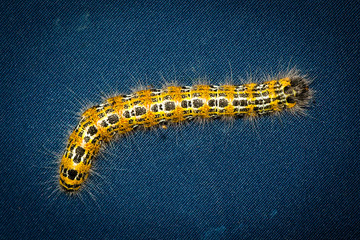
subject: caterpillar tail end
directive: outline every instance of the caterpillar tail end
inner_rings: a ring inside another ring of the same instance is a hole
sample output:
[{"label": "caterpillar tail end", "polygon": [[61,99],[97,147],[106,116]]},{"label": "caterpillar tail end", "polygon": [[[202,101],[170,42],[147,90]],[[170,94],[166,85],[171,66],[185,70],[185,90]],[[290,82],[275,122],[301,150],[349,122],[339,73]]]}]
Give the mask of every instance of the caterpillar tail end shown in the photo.
[{"label": "caterpillar tail end", "polygon": [[63,156],[60,166],[59,171],[59,186],[61,191],[71,195],[76,193],[79,192],[82,186],[85,182],[88,177],[88,172],[90,171],[90,167],[86,166],[81,166],[83,165],[82,163],[78,164],[74,164],[71,160],[65,156]]},{"label": "caterpillar tail end", "polygon": [[88,152],[79,144],[75,142],[73,137],[75,134],[73,133],[69,139],[69,143],[61,159],[59,166],[59,187],[61,191],[71,195],[75,194],[79,192],[86,181],[89,175],[92,165],[92,161],[94,157]]}]

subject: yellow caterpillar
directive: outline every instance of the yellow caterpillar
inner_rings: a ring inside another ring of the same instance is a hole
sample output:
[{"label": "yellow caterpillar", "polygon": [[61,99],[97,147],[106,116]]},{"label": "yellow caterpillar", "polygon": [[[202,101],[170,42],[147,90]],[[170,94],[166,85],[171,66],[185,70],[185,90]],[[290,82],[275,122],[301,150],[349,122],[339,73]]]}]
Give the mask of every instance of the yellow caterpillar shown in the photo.
[{"label": "yellow caterpillar", "polygon": [[277,114],[285,110],[290,110],[294,113],[301,111],[308,105],[313,92],[309,89],[309,80],[297,74],[288,74],[289,76],[283,78],[266,81],[262,83],[252,83],[240,85],[217,85],[170,86],[159,89],[149,89],[134,92],[128,95],[121,95],[109,98],[99,105],[94,106],[85,111],[82,115],[79,123],[70,135],[67,145],[59,166],[59,187],[67,193],[75,193],[80,190],[82,186],[87,179],[93,163],[102,145],[108,142],[116,135],[121,135],[139,128],[148,128],[158,125],[181,122],[199,118],[206,119],[224,117],[236,118],[247,117],[252,118],[264,115]]}]

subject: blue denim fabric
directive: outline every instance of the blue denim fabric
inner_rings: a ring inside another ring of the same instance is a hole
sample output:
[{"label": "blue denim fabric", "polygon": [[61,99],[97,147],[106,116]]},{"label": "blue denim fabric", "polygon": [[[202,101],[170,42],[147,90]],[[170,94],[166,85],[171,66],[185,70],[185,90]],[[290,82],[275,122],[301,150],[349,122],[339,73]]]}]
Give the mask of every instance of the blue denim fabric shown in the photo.
[{"label": "blue denim fabric", "polygon": [[[15,1],[1,4],[0,25],[1,124],[0,185],[0,239],[180,239],[356,239],[359,233],[359,100],[359,4],[354,1],[243,1],[129,1],[115,3],[98,1]],[[118,140],[97,159],[96,171],[101,177],[94,173],[81,197],[70,198],[55,191],[57,167],[55,153],[62,154],[68,133],[77,123],[76,113],[101,101],[101,94],[128,93],[138,85],[161,87],[165,80],[170,81],[176,78],[179,84],[191,84],[195,78],[207,76],[214,83],[221,83],[232,73],[234,83],[240,83],[238,76],[246,78],[246,73],[274,74],[288,65],[296,67],[314,80],[310,87],[317,92],[307,117],[296,117],[286,113],[280,117],[265,117],[254,124],[243,119],[232,122],[214,121],[204,125],[197,123],[155,131],[138,132],[129,137]]]}]

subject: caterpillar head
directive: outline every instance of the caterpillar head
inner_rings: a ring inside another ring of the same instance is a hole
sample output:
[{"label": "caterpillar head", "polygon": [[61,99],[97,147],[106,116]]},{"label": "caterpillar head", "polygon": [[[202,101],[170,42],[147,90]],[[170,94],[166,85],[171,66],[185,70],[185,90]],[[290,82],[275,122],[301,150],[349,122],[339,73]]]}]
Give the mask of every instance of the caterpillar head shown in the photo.
[{"label": "caterpillar head", "polygon": [[302,107],[307,106],[312,94],[310,90],[309,89],[309,82],[308,80],[304,78],[299,76],[300,77],[293,77],[289,79],[289,84],[284,87],[284,93],[286,96],[286,101],[289,108],[296,106]]}]

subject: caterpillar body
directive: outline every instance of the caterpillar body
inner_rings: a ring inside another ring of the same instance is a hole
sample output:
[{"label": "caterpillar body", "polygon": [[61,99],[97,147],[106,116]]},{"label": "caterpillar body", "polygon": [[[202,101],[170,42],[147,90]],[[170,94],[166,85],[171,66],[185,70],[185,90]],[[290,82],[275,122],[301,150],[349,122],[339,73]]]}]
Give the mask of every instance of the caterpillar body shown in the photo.
[{"label": "caterpillar body", "polygon": [[102,146],[109,141],[116,135],[123,135],[138,128],[144,129],[159,125],[165,125],[171,123],[177,123],[194,119],[210,119],[223,117],[238,118],[246,117],[253,118],[265,115],[278,114],[287,109],[294,113],[301,112],[308,106],[313,92],[309,88],[309,81],[304,77],[297,74],[289,74],[285,77],[269,80],[262,83],[251,83],[239,85],[215,85],[201,84],[190,86],[168,86],[161,89],[148,89],[134,92],[128,95],[121,95],[109,98],[102,103],[86,110],[82,115],[80,121],[69,137],[65,151],[62,156],[59,166],[59,183],[60,189],[67,193],[72,194],[79,191],[88,178],[92,165]]}]

